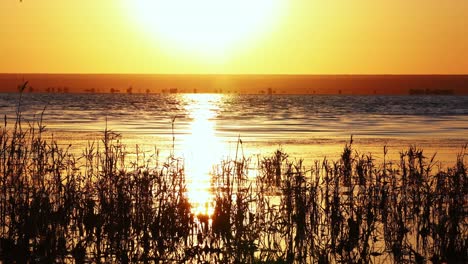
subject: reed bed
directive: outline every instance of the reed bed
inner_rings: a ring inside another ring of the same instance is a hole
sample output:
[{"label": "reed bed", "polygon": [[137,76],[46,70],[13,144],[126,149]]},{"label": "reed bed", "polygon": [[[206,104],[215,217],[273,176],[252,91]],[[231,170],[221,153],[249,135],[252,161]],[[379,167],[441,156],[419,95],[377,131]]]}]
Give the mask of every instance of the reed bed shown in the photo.
[{"label": "reed bed", "polygon": [[0,131],[0,260],[4,262],[125,263],[181,262],[196,263],[380,263],[388,262],[409,263],[468,263],[468,180],[465,160],[466,146],[461,151],[453,167],[444,170],[436,168],[434,159],[426,158],[420,149],[413,147],[402,153],[398,164],[385,161],[377,165],[371,155],[362,155],[353,151],[352,140],[345,146],[340,160],[332,161],[326,159],[307,165],[279,150],[271,155],[259,158],[237,157],[224,161],[213,170],[211,191],[214,195],[214,211],[212,215],[193,215],[187,193],[187,187],[183,161],[172,156],[162,161],[157,150],[154,154],[142,153],[137,149],[131,156],[120,141],[118,133],[105,129],[101,142],[89,143],[80,155],[72,154],[69,148],[60,148],[52,138],[44,137],[45,128],[40,117],[34,122],[26,123],[22,118],[19,104],[15,123],[9,124],[6,117]]}]

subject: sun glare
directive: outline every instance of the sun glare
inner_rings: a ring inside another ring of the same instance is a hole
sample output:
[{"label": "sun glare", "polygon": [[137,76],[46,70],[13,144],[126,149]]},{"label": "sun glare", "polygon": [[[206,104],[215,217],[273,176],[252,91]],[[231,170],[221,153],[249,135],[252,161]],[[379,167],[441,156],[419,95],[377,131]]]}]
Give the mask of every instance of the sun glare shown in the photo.
[{"label": "sun glare", "polygon": [[210,189],[211,178],[210,174],[212,167],[218,163],[223,155],[223,147],[221,141],[215,134],[216,128],[213,119],[216,117],[217,103],[222,95],[216,94],[188,94],[183,96],[188,103],[186,108],[190,115],[191,120],[190,127],[190,132],[183,142],[186,172],[187,177],[188,197],[192,205],[192,213],[197,215],[201,214],[211,216],[214,209],[212,205],[213,199]]},{"label": "sun glare", "polygon": [[133,0],[128,3],[131,16],[135,17],[146,33],[154,35],[161,42],[172,49],[177,48],[192,52],[197,52],[206,55],[215,55],[224,53],[237,47],[259,35],[271,29],[274,20],[278,17],[281,5],[286,0],[167,0]]}]

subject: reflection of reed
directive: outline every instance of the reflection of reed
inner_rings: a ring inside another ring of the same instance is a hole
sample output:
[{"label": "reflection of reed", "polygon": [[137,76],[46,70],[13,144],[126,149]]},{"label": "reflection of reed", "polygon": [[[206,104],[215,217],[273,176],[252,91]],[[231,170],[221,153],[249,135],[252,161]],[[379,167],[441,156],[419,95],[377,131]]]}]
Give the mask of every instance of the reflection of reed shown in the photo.
[{"label": "reflection of reed", "polygon": [[253,179],[247,176],[252,163],[250,159],[241,157],[221,162],[213,172],[212,187],[214,197],[214,211],[211,217],[193,214],[186,192],[185,172],[181,160],[171,157],[164,162],[158,162],[157,152],[152,156],[137,154],[133,161],[129,161],[116,133],[106,130],[101,143],[88,145],[80,157],[76,157],[52,141],[45,140],[42,135],[45,128],[40,121],[27,127],[22,125],[20,114],[12,127],[5,122],[0,134],[0,169],[1,173],[0,198],[0,260],[7,262],[55,262],[74,261],[80,263],[85,261],[100,262],[217,262],[353,262],[368,263],[377,259],[421,263],[428,260],[435,262],[467,262],[467,214],[468,180],[462,152],[453,168],[432,174],[433,160],[428,161],[421,150],[411,148],[402,154],[399,166],[385,163],[377,167],[372,157],[353,154],[351,144],[346,145],[341,159],[335,162],[325,160],[315,163],[309,170],[300,160],[292,161],[281,150],[258,161],[258,176]]}]

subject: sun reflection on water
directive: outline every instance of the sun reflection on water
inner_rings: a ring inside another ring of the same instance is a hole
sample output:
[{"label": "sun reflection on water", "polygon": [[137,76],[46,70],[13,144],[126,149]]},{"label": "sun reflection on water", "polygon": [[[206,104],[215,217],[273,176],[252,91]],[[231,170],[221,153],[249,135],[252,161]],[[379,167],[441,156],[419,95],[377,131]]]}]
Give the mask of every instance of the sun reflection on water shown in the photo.
[{"label": "sun reflection on water", "polygon": [[214,197],[210,190],[211,182],[210,173],[214,165],[218,163],[223,155],[222,141],[216,135],[216,127],[215,118],[219,109],[218,103],[222,96],[219,94],[186,94],[183,99],[187,102],[186,109],[189,114],[190,121],[189,134],[183,139],[183,153],[184,153],[187,182],[188,197],[192,206],[192,213],[196,215],[204,215],[211,216],[214,211],[213,201]]}]

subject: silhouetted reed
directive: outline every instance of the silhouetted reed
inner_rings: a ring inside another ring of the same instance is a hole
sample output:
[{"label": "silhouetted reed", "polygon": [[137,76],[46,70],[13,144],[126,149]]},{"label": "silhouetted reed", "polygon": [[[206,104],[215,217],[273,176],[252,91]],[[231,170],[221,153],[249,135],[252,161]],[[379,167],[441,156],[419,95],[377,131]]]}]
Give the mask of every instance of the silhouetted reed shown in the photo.
[{"label": "silhouetted reed", "polygon": [[317,161],[309,167],[300,160],[292,160],[281,150],[255,161],[244,156],[221,162],[212,172],[211,190],[214,196],[214,211],[212,215],[194,215],[189,202],[183,162],[173,155],[161,162],[158,151],[150,155],[137,148],[131,156],[120,140],[120,135],[105,128],[101,142],[90,142],[83,150],[82,155],[72,154],[69,148],[60,148],[54,140],[46,136],[42,118],[25,124],[19,106],[14,124],[8,124],[6,116],[0,132],[0,260],[7,262],[75,262],[118,263],[187,262],[257,263],[365,263],[389,261],[423,263],[428,261],[437,262],[468,262],[468,180],[465,160],[466,146],[462,149],[454,167],[434,172],[434,157],[427,159],[422,150],[412,147],[400,154],[400,164],[388,162],[385,157],[383,164],[377,166],[371,155],[363,155],[353,152],[352,140],[345,147],[340,161]]}]

